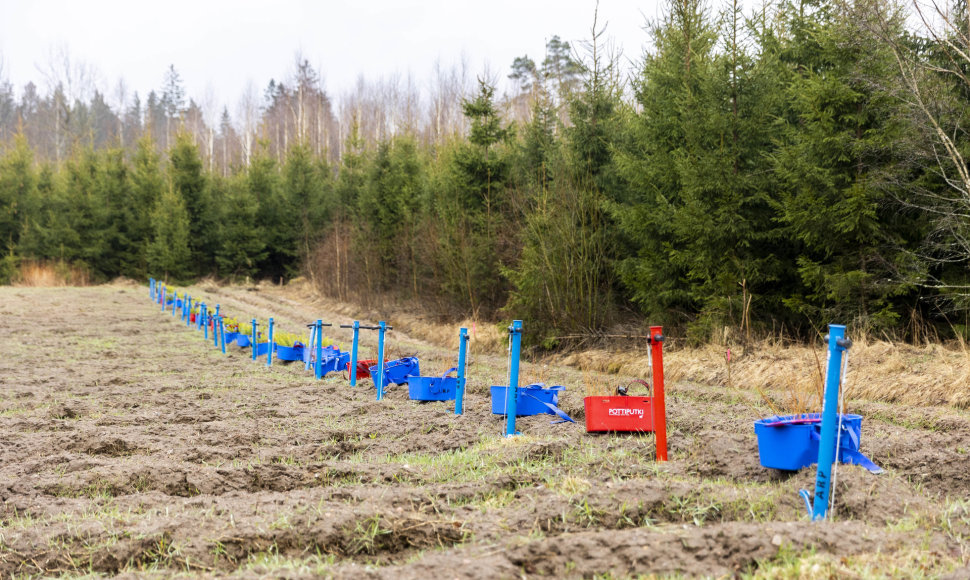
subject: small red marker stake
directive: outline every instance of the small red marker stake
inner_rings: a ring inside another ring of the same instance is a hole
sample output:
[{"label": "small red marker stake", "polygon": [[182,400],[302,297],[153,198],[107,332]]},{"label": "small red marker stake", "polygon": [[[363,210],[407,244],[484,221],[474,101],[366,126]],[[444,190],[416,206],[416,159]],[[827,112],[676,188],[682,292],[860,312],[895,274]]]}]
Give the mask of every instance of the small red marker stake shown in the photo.
[{"label": "small red marker stake", "polygon": [[661,326],[651,326],[650,331],[650,337],[653,361],[653,368],[654,422],[656,446],[657,461],[667,461],[667,442],[664,394],[663,354],[663,335]]}]

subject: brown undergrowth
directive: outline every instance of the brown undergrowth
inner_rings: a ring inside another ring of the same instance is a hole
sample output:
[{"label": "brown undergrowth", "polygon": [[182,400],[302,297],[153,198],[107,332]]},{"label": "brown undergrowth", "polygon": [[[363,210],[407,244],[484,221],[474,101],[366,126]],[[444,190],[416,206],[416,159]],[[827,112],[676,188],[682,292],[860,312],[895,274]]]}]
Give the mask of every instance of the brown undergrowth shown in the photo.
[{"label": "brown undergrowth", "polygon": [[[684,381],[759,393],[762,413],[790,413],[818,411],[826,357],[825,345],[792,345],[769,339],[754,343],[746,348],[732,348],[730,364],[725,346],[712,344],[699,347],[682,347],[676,336],[670,336],[665,346],[665,377],[668,384]],[[856,336],[850,326],[848,333],[856,342],[849,352],[846,381],[846,399],[929,406],[948,405],[962,409],[970,408],[970,345],[957,342],[946,344],[930,342],[917,346]],[[507,344],[507,334],[501,325],[468,319],[456,324],[443,324],[428,316],[387,304],[365,312],[354,304],[335,302],[316,293],[309,282],[297,281],[286,286],[260,285],[259,290],[305,302],[325,303],[329,309],[346,315],[372,319],[385,318],[410,336],[444,348],[457,349],[456,325],[469,327],[473,352],[504,354]],[[651,371],[647,349],[601,348],[550,355],[547,364],[564,364],[581,370],[647,379]]]},{"label": "brown undergrowth", "polygon": [[24,287],[54,287],[77,286],[88,286],[91,282],[87,271],[82,268],[60,261],[44,261],[24,260],[20,265],[14,277],[13,285]]},{"label": "brown undergrowth", "polygon": [[[964,409],[970,407],[970,350],[961,345],[930,344],[917,346],[879,341],[857,341],[849,352],[845,382],[846,398],[914,405],[949,405]],[[766,342],[746,349],[743,353],[733,352],[729,368],[725,347],[712,345],[696,348],[669,348],[665,353],[665,379],[670,383],[683,380],[730,389],[761,391],[777,408],[766,402],[764,410],[798,412],[816,407],[820,367],[824,369],[826,354],[822,346],[780,346]],[[636,376],[649,374],[648,358],[645,352],[589,350],[562,356],[560,362],[571,366],[615,374]]]}]

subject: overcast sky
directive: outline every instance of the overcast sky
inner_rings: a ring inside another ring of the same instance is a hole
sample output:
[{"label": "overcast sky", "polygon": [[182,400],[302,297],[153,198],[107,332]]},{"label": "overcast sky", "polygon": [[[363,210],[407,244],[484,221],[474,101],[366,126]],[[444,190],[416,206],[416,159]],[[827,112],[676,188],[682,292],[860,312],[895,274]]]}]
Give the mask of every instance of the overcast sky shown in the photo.
[{"label": "overcast sky", "polygon": [[[19,89],[31,79],[45,92],[43,74],[52,52],[65,47],[73,60],[96,68],[102,90],[110,95],[120,77],[144,98],[149,90],[161,88],[164,72],[171,63],[181,75],[189,97],[198,99],[208,90],[231,108],[251,80],[261,92],[271,78],[284,79],[293,71],[296,51],[300,51],[322,75],[326,91],[336,98],[352,88],[360,74],[369,79],[410,71],[418,82],[425,83],[436,60],[449,67],[464,56],[475,75],[488,68],[504,81],[514,57],[526,54],[541,63],[546,40],[555,34],[575,45],[590,35],[596,0],[359,0],[355,2],[282,0],[173,0],[146,2],[127,0],[0,0],[0,54],[4,75]],[[600,0],[599,19],[626,59],[639,60],[648,37],[643,25],[658,16],[658,0]]]}]

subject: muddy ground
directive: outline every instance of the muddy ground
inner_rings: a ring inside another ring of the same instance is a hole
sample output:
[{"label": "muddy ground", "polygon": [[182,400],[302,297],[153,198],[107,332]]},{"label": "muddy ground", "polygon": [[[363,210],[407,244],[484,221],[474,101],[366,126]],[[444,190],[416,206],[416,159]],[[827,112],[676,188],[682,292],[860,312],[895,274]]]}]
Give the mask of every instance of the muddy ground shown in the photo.
[{"label": "muddy ground", "polygon": [[[586,435],[583,426],[583,374],[572,368],[524,364],[523,380],[566,385],[560,405],[579,422],[551,424],[551,415],[519,419],[520,437],[505,440],[502,418],[491,414],[487,386],[504,383],[505,358],[472,352],[465,415],[454,416],[452,403],[411,403],[405,387],[393,387],[380,403],[369,380],[353,388],[338,374],[318,382],[297,363],[267,367],[236,346],[225,356],[194,331],[150,303],[145,287],[115,285],[80,289],[0,288],[0,577],[61,574],[235,576],[252,577],[425,578],[699,576],[726,577],[970,577],[970,413],[947,407],[905,407],[861,401],[853,409],[864,415],[862,450],[888,471],[877,477],[854,465],[839,468],[834,522],[810,524],[797,490],[813,488],[814,469],[786,476],[759,466],[751,403],[743,393],[690,383],[668,384],[670,462],[656,463],[653,435]],[[319,304],[301,303],[272,292],[210,287],[192,291],[239,318],[274,316],[279,328],[294,332],[313,319],[345,321]],[[413,340],[394,330],[389,341],[392,355],[418,354],[425,374],[438,374],[454,364],[455,353]],[[329,335],[347,345],[350,333],[333,329]],[[374,337],[364,336],[364,353],[374,349]]]}]

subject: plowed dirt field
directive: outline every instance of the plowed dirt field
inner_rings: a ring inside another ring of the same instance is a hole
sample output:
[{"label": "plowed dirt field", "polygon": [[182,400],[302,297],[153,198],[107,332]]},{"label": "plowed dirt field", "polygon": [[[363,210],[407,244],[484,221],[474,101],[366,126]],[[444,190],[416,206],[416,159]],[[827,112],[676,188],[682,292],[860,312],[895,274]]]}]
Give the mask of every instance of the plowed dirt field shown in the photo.
[{"label": "plowed dirt field", "polygon": [[[641,575],[804,577],[966,577],[970,546],[970,413],[947,407],[905,407],[860,401],[852,409],[864,416],[862,451],[887,470],[877,477],[854,465],[839,468],[834,521],[812,524],[796,490],[814,488],[814,468],[784,477],[759,465],[749,406],[737,392],[691,383],[668,384],[670,462],[656,463],[653,435],[587,435],[583,427],[583,375],[573,368],[524,364],[523,380],[566,385],[560,406],[578,422],[551,424],[552,415],[519,419],[520,437],[505,439],[503,418],[491,414],[487,386],[505,383],[506,359],[472,351],[465,415],[453,415],[453,404],[409,402],[406,387],[392,387],[379,403],[370,380],[353,387],[338,373],[317,381],[298,364],[252,362],[248,350],[232,346],[227,356],[149,300],[147,287],[109,285],[78,290],[0,287],[0,576],[103,574],[271,577],[406,578],[633,577]],[[240,319],[274,316],[279,329],[297,332],[315,318],[344,323],[349,317],[269,292],[209,287],[196,293]],[[416,354],[426,375],[437,375],[454,365],[455,353],[391,332],[391,355]],[[333,329],[330,336],[347,346],[350,332]],[[364,335],[363,353],[374,352],[375,336]]]}]

